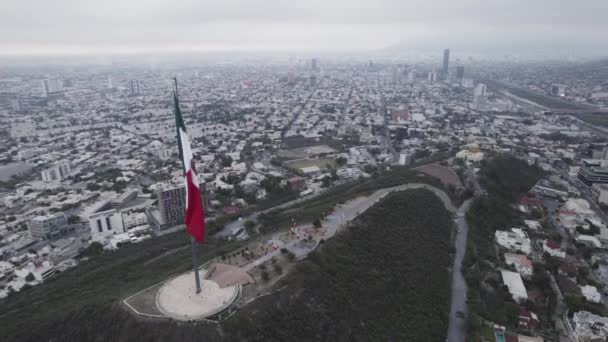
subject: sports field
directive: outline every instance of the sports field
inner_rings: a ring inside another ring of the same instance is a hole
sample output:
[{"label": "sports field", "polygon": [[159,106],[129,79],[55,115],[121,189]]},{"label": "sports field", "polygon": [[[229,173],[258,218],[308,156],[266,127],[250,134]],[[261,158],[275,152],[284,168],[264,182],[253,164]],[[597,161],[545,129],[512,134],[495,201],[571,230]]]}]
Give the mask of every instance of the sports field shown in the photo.
[{"label": "sports field", "polygon": [[317,146],[312,146],[278,151],[277,155],[282,158],[291,159],[300,159],[313,157],[325,154],[335,153],[336,150],[326,145],[315,145]]},{"label": "sports field", "polygon": [[318,159],[300,159],[284,162],[285,166],[291,168],[296,169],[300,169],[306,167],[316,166],[322,169],[327,169],[335,166],[335,160],[330,158],[322,158]]}]

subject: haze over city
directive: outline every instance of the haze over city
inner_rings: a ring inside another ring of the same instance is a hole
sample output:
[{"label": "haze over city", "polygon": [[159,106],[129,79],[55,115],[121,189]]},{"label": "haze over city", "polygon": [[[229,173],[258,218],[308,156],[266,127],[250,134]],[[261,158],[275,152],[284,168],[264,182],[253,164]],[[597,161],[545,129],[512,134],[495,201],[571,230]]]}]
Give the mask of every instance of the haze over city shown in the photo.
[{"label": "haze over city", "polygon": [[367,0],[299,1],[265,0],[196,1],[140,0],[77,1],[63,0],[53,1],[27,0],[23,1],[4,1],[0,15],[0,55],[102,55],[144,53],[168,53],[246,51],[374,52],[386,49],[429,52],[447,46],[457,46],[464,53],[493,57],[506,55],[522,55],[526,57],[597,57],[608,52],[606,39],[608,3],[601,0],[587,0],[583,2],[542,0],[531,1],[515,0],[479,1],[411,0],[407,1],[389,0],[371,1]]},{"label": "haze over city", "polygon": [[608,1],[436,0],[320,0],[302,1],[256,0],[169,0],[45,1],[4,1],[0,15],[0,341],[298,342],[321,341],[520,342],[608,342],[608,37]]}]

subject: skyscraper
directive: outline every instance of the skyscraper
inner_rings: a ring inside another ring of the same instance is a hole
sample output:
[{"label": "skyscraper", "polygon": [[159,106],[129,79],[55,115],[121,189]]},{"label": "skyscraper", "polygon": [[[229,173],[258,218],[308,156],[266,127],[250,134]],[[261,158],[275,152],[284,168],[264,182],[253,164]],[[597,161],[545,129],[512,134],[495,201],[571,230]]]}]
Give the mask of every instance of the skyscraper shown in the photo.
[{"label": "skyscraper", "polygon": [[449,61],[450,54],[450,50],[449,49],[445,49],[444,51],[443,60],[442,79],[447,79],[448,75]]},{"label": "skyscraper", "polygon": [[314,57],[311,61],[311,67],[312,71],[317,71],[318,69],[318,60],[315,58]]},{"label": "skyscraper", "polygon": [[485,84],[481,83],[479,83],[474,90],[474,95],[477,96],[485,96],[486,94],[487,88]]},{"label": "skyscraper", "polygon": [[141,84],[139,80],[130,80],[129,83],[129,88],[130,96],[137,96],[141,94]]},{"label": "skyscraper", "polygon": [[401,82],[401,74],[402,72],[399,66],[394,66],[392,72],[392,82],[395,84],[400,84]]},{"label": "skyscraper", "polygon": [[463,80],[464,76],[464,66],[458,66],[456,69],[456,78],[460,83]]},{"label": "skyscraper", "polygon": [[42,80],[41,83],[42,93],[44,97],[48,97],[49,91],[49,80]]},{"label": "skyscraper", "polygon": [[20,112],[23,110],[23,106],[21,101],[19,98],[15,97],[10,100],[11,109],[16,112]]},{"label": "skyscraper", "polygon": [[553,84],[551,87],[551,89],[550,94],[554,96],[561,96],[561,97],[565,96],[565,86],[560,84]]},{"label": "skyscraper", "polygon": [[407,79],[410,83],[414,82],[415,78],[416,75],[414,70],[410,70],[408,73]]},{"label": "skyscraper", "polygon": [[485,104],[486,104],[486,96],[487,88],[485,84],[481,83],[480,83],[475,87],[474,92],[473,104],[474,108],[478,109]]}]

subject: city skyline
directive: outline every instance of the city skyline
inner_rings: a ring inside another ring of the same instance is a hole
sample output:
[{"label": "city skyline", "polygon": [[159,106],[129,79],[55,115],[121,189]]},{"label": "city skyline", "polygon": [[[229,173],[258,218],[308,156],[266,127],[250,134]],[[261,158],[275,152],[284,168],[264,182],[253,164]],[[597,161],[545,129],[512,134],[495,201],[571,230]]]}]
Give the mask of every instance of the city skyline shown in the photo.
[{"label": "city skyline", "polygon": [[124,1],[24,0],[5,4],[0,15],[0,331],[0,341],[181,341],[185,342],[362,341],[497,342],[608,341],[608,40],[607,1],[503,0],[341,0],[296,2],[292,0],[134,0]]},{"label": "city skyline", "polygon": [[399,2],[387,0],[376,2],[362,0],[354,2],[337,1],[327,2],[315,1],[304,3],[272,1],[232,1],[220,4],[207,1],[185,1],[177,5],[165,0],[150,2],[131,1],[124,3],[112,0],[102,6],[90,1],[71,3],[66,0],[59,0],[50,5],[36,0],[5,4],[0,19],[0,55],[8,56],[27,55],[68,55],[154,53],[277,51],[321,51],[334,52],[357,51],[381,51],[387,49],[420,50],[436,49],[443,46],[459,47],[462,51],[486,53],[490,55],[513,54],[603,56],[607,54],[606,39],[602,34],[608,27],[601,15],[608,7],[605,2],[593,0],[585,7],[575,3],[560,4],[559,9],[549,0],[529,2],[504,0],[481,4],[474,1],[445,2],[440,0]]}]

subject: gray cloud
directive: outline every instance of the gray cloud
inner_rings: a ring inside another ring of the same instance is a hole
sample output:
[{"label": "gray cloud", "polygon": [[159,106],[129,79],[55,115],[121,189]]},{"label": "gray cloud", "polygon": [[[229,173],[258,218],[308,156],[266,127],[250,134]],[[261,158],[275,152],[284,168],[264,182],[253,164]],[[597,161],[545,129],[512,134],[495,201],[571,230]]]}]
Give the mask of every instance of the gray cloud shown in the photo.
[{"label": "gray cloud", "polygon": [[571,49],[595,51],[607,43],[608,22],[604,18],[608,11],[608,1],[602,0],[400,0],[213,0],[53,0],[3,0],[0,16],[0,54],[36,54],[68,52],[88,53],[141,51],[216,50],[250,49],[263,50],[357,50],[378,49],[401,42],[422,46],[457,44],[479,49],[502,44],[518,49],[546,44]]}]

